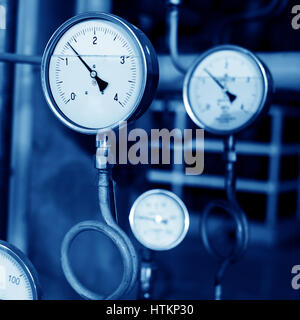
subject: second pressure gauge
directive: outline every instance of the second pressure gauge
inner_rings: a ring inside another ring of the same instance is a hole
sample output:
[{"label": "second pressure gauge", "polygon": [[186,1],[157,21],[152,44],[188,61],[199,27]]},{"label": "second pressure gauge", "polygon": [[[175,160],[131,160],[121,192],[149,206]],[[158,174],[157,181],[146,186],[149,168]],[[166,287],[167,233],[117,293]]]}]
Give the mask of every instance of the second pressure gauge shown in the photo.
[{"label": "second pressure gauge", "polygon": [[208,51],[201,56],[192,67],[186,76],[184,84],[184,103],[187,111],[192,120],[199,126],[210,132],[215,134],[226,135],[237,132],[247,127],[255,121],[260,114],[267,110],[270,103],[270,96],[272,89],[272,82],[270,74],[268,70],[264,65],[256,56],[246,49],[236,46],[226,45],[228,46],[218,46]]},{"label": "second pressure gauge", "polygon": [[87,13],[72,18],[60,27],[51,38],[44,53],[42,64],[42,84],[45,96],[49,105],[54,113],[65,125],[79,132],[93,134],[103,130],[116,128],[123,121],[129,121],[138,117],[150,104],[156,91],[158,80],[158,66],[156,54],[148,38],[138,29],[124,20],[111,14],[99,13]]},{"label": "second pressure gauge", "polygon": [[180,244],[185,237],[189,227],[189,215],[185,205],[174,193],[159,189],[155,189],[144,193],[136,200],[131,209],[129,218],[132,231],[136,238],[140,242],[146,247],[153,250],[169,250]]}]

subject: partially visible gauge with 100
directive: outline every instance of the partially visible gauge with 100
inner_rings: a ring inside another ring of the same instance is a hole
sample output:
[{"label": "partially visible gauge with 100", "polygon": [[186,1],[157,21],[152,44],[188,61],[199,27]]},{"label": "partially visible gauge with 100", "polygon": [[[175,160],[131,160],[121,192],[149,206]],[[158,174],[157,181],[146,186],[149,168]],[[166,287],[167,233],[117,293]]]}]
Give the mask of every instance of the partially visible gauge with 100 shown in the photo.
[{"label": "partially visible gauge with 100", "polygon": [[192,120],[199,126],[212,133],[219,134],[231,134],[247,127],[260,115],[266,110],[270,104],[270,95],[272,87],[272,83],[270,73],[264,64],[253,54],[249,51],[243,48],[235,46],[220,46],[212,49],[203,54],[195,63],[186,76],[184,86],[184,101],[186,109]]},{"label": "partially visible gauge with 100", "polygon": [[136,200],[131,209],[129,218],[132,231],[136,238],[140,242],[146,247],[153,250],[169,250],[180,244],[186,235],[189,227],[189,215],[186,207],[179,197],[178,197],[173,193],[165,190],[156,189],[144,193]]},{"label": "partially visible gauge with 100", "polygon": [[36,271],[31,263],[23,253],[19,250],[13,246],[3,241],[0,241],[0,300],[34,300],[38,299],[39,291],[39,284]]}]

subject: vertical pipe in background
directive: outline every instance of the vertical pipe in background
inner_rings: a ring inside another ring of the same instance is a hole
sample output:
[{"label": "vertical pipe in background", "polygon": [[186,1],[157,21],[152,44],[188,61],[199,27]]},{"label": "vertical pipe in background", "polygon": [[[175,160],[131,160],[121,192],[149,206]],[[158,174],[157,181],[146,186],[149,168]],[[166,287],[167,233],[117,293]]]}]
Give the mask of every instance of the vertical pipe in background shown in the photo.
[{"label": "vertical pipe in background", "polygon": [[[0,63],[0,239],[6,239],[6,229],[8,213],[8,196],[10,168],[11,116],[12,110],[13,76],[14,68],[12,64]],[[15,44],[15,31],[17,3],[17,0],[0,0],[0,52],[14,52]]]},{"label": "vertical pipe in background", "polygon": [[110,12],[112,11],[112,0],[77,0],[76,3],[76,14],[77,14],[89,11],[93,11]]},{"label": "vertical pipe in background", "polygon": [[[187,119],[185,110],[178,105],[179,106],[175,106],[174,111],[175,115],[174,128],[178,128],[183,131],[186,127]],[[183,196],[184,188],[183,190],[184,185],[175,183],[176,184],[172,184],[172,188],[171,190],[181,198],[183,198]],[[183,155],[183,149],[179,155],[179,153],[177,149],[176,143],[174,143],[174,162],[180,163],[182,159]],[[184,174],[184,165],[173,165],[172,172],[172,173],[177,174]]]},{"label": "vertical pipe in background", "polygon": [[[40,90],[39,69],[36,69],[36,74],[34,74],[35,67],[28,65],[17,65],[15,69],[13,112],[12,142],[11,149],[11,166],[12,172],[10,181],[9,204],[8,231],[7,237],[9,241],[25,252],[27,251],[27,220],[29,200],[30,195],[28,194],[30,178],[30,169],[32,149],[33,110],[34,102],[34,90]],[[17,23],[17,30],[16,53],[30,55],[35,54],[39,18],[39,0],[19,0]]]},{"label": "vertical pipe in background", "polygon": [[277,151],[269,159],[269,169],[268,178],[271,184],[271,189],[268,193],[266,211],[266,215],[265,222],[268,228],[273,231],[278,219],[279,208],[278,207],[279,202],[280,184],[281,160],[281,151],[283,131],[283,111],[278,108],[274,109],[271,118],[271,141],[272,147]]}]

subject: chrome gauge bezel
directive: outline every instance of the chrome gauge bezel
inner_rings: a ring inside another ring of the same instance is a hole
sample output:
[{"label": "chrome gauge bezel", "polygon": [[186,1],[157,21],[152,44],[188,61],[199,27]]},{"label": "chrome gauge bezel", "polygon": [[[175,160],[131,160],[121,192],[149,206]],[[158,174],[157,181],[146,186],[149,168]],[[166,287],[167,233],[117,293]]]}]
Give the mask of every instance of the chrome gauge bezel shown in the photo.
[{"label": "chrome gauge bezel", "polygon": [[[247,128],[251,125],[257,120],[265,115],[268,111],[271,104],[271,99],[273,91],[273,81],[270,73],[268,69],[264,63],[254,54],[250,51],[246,49],[239,46],[233,45],[220,45],[208,50],[201,55],[194,63],[190,68],[184,79],[183,92],[183,98],[184,104],[186,111],[193,122],[199,127],[213,134],[220,135],[230,135],[241,131]],[[227,50],[238,52],[247,56],[254,61],[257,66],[262,78],[263,88],[263,94],[259,106],[256,111],[250,119],[242,125],[234,129],[226,130],[217,130],[205,124],[195,113],[191,104],[189,93],[189,87],[194,73],[205,58],[214,53],[223,50],[229,51]]]},{"label": "chrome gauge bezel", "polygon": [[[188,231],[190,222],[189,214],[187,209],[185,205],[181,199],[176,195],[172,192],[166,190],[160,189],[154,189],[146,192],[139,196],[135,201],[131,208],[129,216],[129,220],[131,229],[134,235],[139,242],[144,246],[149,249],[157,251],[164,251],[172,249],[179,245],[184,239]],[[135,217],[137,206],[148,197],[155,194],[160,194],[170,198],[178,204],[182,211],[184,217],[183,222],[184,224],[182,232],[180,236],[177,240],[171,243],[170,245],[162,247],[160,246],[150,245],[143,240],[139,235],[136,229],[135,222]]]},{"label": "chrome gauge bezel", "polygon": [[[134,120],[141,116],[153,100],[158,84],[158,63],[156,53],[149,40],[144,34],[143,32],[123,19],[112,14],[97,12],[89,12],[75,16],[67,21],[54,32],[47,45],[43,55],[41,67],[41,78],[43,93],[50,108],[57,118],[68,127],[78,132],[86,134],[96,134],[100,131],[106,131],[112,129],[116,129],[122,122]],[[128,114],[119,121],[103,128],[92,128],[84,127],[74,122],[63,114],[52,95],[49,78],[49,66],[52,55],[61,37],[71,28],[75,25],[84,21],[96,19],[106,20],[120,26],[128,35],[134,39],[141,54],[143,67],[143,78],[142,87],[135,106],[129,114]]]}]

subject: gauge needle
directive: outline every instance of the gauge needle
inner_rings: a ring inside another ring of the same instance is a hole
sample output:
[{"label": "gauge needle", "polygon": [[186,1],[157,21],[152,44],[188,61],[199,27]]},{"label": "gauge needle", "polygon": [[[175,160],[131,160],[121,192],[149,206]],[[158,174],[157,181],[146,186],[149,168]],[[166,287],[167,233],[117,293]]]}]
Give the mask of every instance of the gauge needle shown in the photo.
[{"label": "gauge needle", "polygon": [[155,218],[151,218],[146,216],[138,216],[137,218],[144,220],[147,220],[155,222]]},{"label": "gauge needle", "polygon": [[90,76],[94,79],[95,79],[98,85],[100,91],[101,91],[102,94],[106,88],[107,88],[108,84],[107,82],[102,80],[102,79],[98,77],[97,72],[91,68],[89,66],[82,58],[78,53],[72,46],[68,41],[68,44],[73,51],[80,60],[88,70],[90,72]]},{"label": "gauge needle", "polygon": [[232,104],[233,101],[234,102],[237,97],[233,94],[228,91],[216,77],[215,77],[205,68],[204,70],[215,82],[222,90],[227,96]]},{"label": "gauge needle", "polygon": [[156,218],[153,217],[153,218],[145,216],[139,216],[138,218],[140,219],[152,221],[156,223],[159,223],[168,224],[168,220],[167,219],[163,219],[159,216],[154,217]]}]

